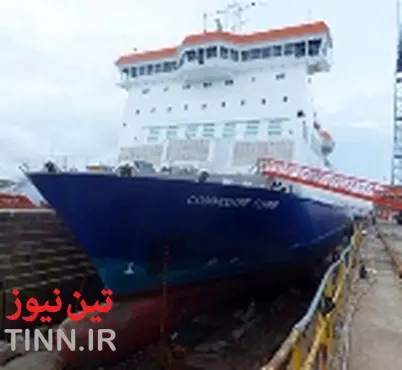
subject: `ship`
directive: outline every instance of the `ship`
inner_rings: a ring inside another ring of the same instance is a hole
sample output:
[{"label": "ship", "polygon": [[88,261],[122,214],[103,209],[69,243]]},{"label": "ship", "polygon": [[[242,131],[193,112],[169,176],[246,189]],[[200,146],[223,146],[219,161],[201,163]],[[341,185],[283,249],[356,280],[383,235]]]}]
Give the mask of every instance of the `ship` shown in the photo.
[{"label": "ship", "polygon": [[119,73],[117,85],[129,93],[122,120],[119,151],[115,166],[93,166],[86,170],[63,171],[50,160],[41,170],[28,170],[26,175],[69,228],[94,265],[105,286],[111,289],[116,297],[134,294],[143,295],[156,293],[165,285],[173,289],[231,279],[267,272],[284,280],[298,279],[301,274],[307,274],[328,257],[351,231],[352,216],[348,202],[338,195],[264,176],[261,170],[261,159],[268,156],[323,168],[332,168],[329,157],[336,143],[319,121],[311,91],[315,75],[331,71],[333,43],[329,27],[324,21],[309,22],[280,28],[244,33],[239,25],[227,29],[218,18],[215,29],[205,28],[198,33],[188,35],[176,46],[146,51],[137,51],[119,57],[115,63]]}]

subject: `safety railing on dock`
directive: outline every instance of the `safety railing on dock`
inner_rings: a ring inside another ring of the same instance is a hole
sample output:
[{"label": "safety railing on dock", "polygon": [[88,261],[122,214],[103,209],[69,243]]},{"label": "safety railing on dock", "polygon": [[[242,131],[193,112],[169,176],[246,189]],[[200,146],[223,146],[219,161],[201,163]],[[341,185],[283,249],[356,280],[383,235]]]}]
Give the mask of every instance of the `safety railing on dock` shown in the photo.
[{"label": "safety railing on dock", "polygon": [[279,349],[274,355],[268,364],[264,365],[260,370],[282,370],[286,369],[297,370],[307,370],[314,369],[327,370],[334,350],[334,337],[341,318],[345,315],[345,295],[351,284],[352,268],[356,261],[357,252],[362,240],[361,227],[357,227],[349,245],[341,252],[339,257],[326,271],[307,312],[293,328],[291,332]]},{"label": "safety railing on dock", "polygon": [[391,262],[398,276],[402,279],[402,258],[392,247],[386,239],[385,235],[378,229],[377,234],[383,245],[391,260]]}]

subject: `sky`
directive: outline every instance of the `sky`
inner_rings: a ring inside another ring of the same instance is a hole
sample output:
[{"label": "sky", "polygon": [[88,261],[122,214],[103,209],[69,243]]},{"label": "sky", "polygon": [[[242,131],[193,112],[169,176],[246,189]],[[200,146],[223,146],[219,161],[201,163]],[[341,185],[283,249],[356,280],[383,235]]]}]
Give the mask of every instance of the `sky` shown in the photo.
[{"label": "sky", "polygon": [[[117,156],[119,129],[127,93],[116,86],[118,75],[114,62],[122,54],[129,53],[135,48],[143,50],[178,44],[186,34],[200,32],[202,28],[202,11],[215,11],[227,3],[221,0],[67,0],[0,0],[0,177],[17,174],[17,165],[23,162],[34,165],[40,163],[50,155],[69,157],[71,162],[78,164],[97,159],[108,161]],[[378,180],[389,180],[392,148],[393,77],[397,45],[396,7],[393,1],[363,0],[271,0],[258,9],[246,14],[246,30],[260,30],[310,20],[325,20],[330,27],[334,43],[332,72],[317,77],[314,94],[321,123],[329,130],[336,142],[336,148],[331,158],[336,168],[343,172]]]}]

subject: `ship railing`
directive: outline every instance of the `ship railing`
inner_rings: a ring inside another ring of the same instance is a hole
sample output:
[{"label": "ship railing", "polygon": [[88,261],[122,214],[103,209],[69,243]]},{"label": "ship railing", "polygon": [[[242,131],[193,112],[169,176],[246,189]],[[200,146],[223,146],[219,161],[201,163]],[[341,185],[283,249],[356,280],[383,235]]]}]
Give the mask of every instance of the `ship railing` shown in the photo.
[{"label": "ship railing", "polygon": [[[357,275],[353,273],[358,260],[359,250],[363,236],[361,225],[357,225],[349,245],[341,252],[339,257],[327,270],[322,279],[314,297],[305,315],[296,323],[288,336],[268,363],[259,370],[282,370],[286,369],[296,370],[329,369],[330,363],[334,360],[335,338],[347,329],[346,296],[351,289],[353,278]],[[346,353],[342,361],[346,361]],[[340,352],[348,351],[344,348]]]}]

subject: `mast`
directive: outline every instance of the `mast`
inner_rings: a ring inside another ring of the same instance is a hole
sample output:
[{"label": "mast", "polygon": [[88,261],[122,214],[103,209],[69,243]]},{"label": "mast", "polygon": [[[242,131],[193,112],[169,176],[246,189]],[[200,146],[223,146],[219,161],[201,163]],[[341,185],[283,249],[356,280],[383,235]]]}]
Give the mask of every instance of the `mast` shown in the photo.
[{"label": "mast", "polygon": [[397,49],[394,79],[394,111],[393,134],[393,147],[391,167],[391,185],[402,185],[402,25],[401,23],[402,19],[401,14],[402,6],[402,0],[396,0],[397,44]]},{"label": "mast", "polygon": [[222,9],[220,9],[211,13],[203,13],[203,29],[205,33],[207,29],[207,18],[212,17],[216,24],[221,25],[223,31],[236,33],[240,33],[247,22],[244,18],[244,13],[248,10],[252,8],[256,8],[262,6],[267,5],[267,1],[251,1],[243,2],[237,1],[233,1]]}]

